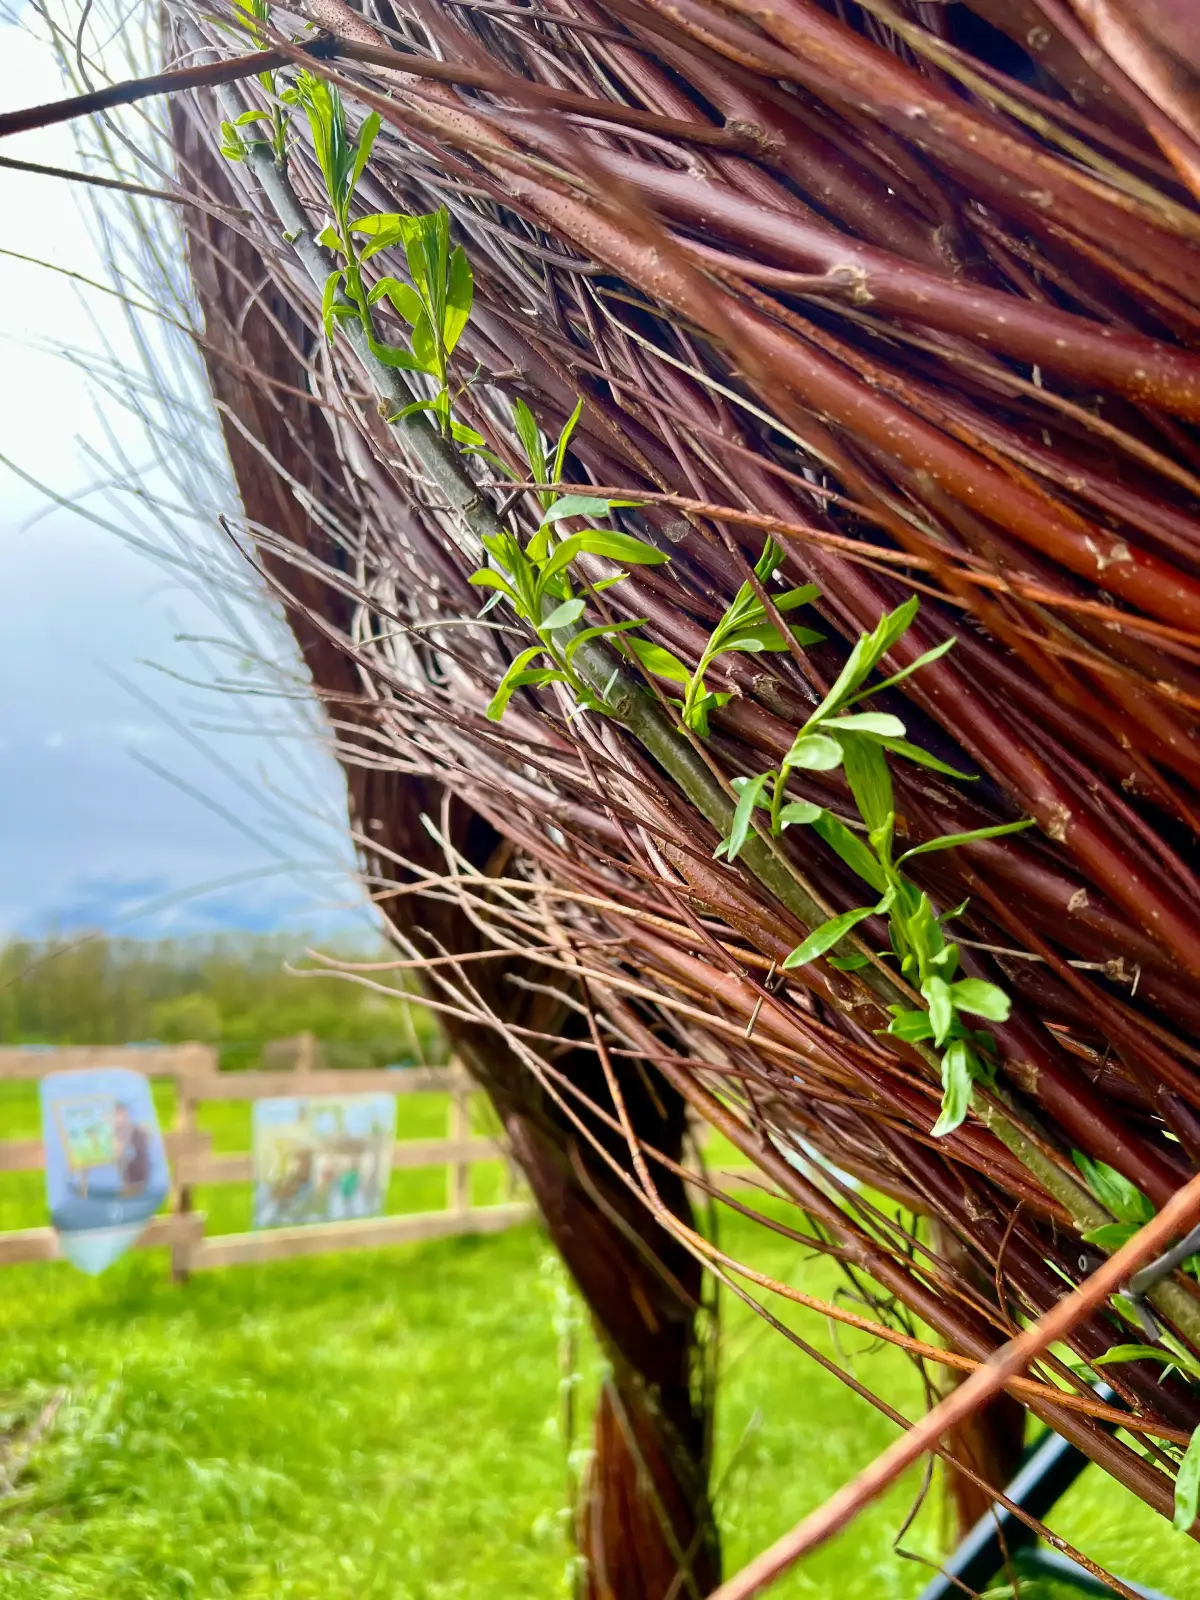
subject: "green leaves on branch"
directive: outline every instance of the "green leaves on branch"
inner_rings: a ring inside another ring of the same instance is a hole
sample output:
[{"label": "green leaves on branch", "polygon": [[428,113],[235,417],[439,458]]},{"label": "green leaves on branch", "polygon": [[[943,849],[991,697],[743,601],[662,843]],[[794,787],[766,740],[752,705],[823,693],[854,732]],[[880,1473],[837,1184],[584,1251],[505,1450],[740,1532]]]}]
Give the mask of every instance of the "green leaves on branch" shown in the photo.
[{"label": "green leaves on branch", "polygon": [[755,806],[765,803],[762,798],[764,789],[771,775],[767,773],[754,778],[739,778],[733,780],[733,786],[739,794],[733,817],[729,836],[717,847],[716,855],[726,854],[731,861],[739,853],[749,834]]},{"label": "green leaves on branch", "polygon": [[1168,1344],[1162,1346],[1139,1343],[1120,1344],[1110,1348],[1089,1364],[1097,1368],[1140,1360],[1151,1360],[1163,1365],[1166,1370],[1177,1369],[1194,1381],[1200,1377],[1200,1362],[1173,1336],[1167,1335]]},{"label": "green leaves on branch", "polygon": [[960,845],[1000,837],[1023,830],[1033,825],[1033,819],[1026,819],[1019,822],[990,826],[962,833],[940,836],[908,850],[901,855],[900,862],[930,853],[956,847]]},{"label": "green leaves on branch", "polygon": [[[380,212],[351,219],[353,199],[382,123],[374,111],[363,120],[356,140],[350,137],[340,93],[319,76],[303,70],[280,99],[305,114],[332,215],[316,242],[343,258],[324,283],[321,313],[325,334],[332,343],[340,321],[358,322],[374,358],[384,366],[428,377],[435,393],[416,398],[388,419],[393,423],[426,411],[463,452],[489,455],[482,436],[452,417],[451,359],[473,311],[473,273],[463,248],[452,244],[447,209],[416,216]],[[591,527],[564,536],[561,525],[576,518],[607,516],[614,506],[637,502],[604,500],[583,492],[560,496],[544,488],[537,492],[543,521],[525,549],[511,531],[483,539],[491,563],[471,576],[472,584],[493,591],[484,611],[505,598],[539,638],[509,666],[487,709],[488,718],[500,720],[518,687],[567,683],[579,708],[606,709],[575,671],[572,657],[584,642],[641,627],[641,621],[580,628],[586,601],[573,593],[568,569],[579,556],[590,553],[624,565],[660,563],[668,558],[654,547],[613,528]],[[583,409],[580,399],[550,452],[531,412],[520,399],[513,406],[514,425],[536,482],[561,481],[568,446]],[[390,249],[403,249],[408,280],[387,273],[367,289],[362,266]],[[410,329],[407,347],[381,340],[374,316],[385,305]],[[237,125],[223,129],[228,155],[245,158]],[[266,0],[237,0],[249,13],[265,15]],[[248,111],[237,123],[248,123],[266,114]],[[625,576],[621,573],[596,585],[601,589]]]},{"label": "green leaves on branch", "polygon": [[1200,1508],[1200,1427],[1193,1434],[1178,1472],[1175,1490],[1173,1527],[1179,1532],[1188,1533],[1195,1522]]},{"label": "green leaves on branch", "polygon": [[403,243],[411,284],[390,276],[382,277],[367,296],[369,306],[386,299],[411,328],[410,351],[380,342],[371,334],[370,349],[385,365],[422,372],[434,379],[438,391],[427,407],[435,414],[444,433],[450,428],[449,360],[469,320],[473,302],[473,274],[462,246],[451,246],[448,212],[443,208],[434,213],[412,217],[380,214],[353,223],[353,233],[368,233],[370,241],[362,253],[363,260],[392,244]]},{"label": "green leaves on branch", "polygon": [[[429,377],[435,393],[414,399],[388,419],[393,423],[426,411],[463,452],[489,455],[482,436],[452,417],[451,360],[472,312],[474,289],[471,267],[463,249],[452,244],[447,209],[416,216],[379,212],[351,220],[352,201],[382,123],[375,112],[363,119],[357,140],[351,140],[338,90],[306,70],[282,98],[305,112],[333,218],[317,237],[318,244],[344,258],[325,280],[321,321],[331,343],[340,320],[358,321],[374,359],[386,367]],[[606,709],[574,670],[573,653],[587,640],[624,633],[640,621],[579,628],[586,602],[573,591],[568,569],[579,556],[591,553],[625,565],[659,563],[667,558],[657,549],[615,529],[592,527],[563,536],[562,525],[575,518],[607,516],[614,506],[636,503],[539,490],[541,524],[525,549],[511,530],[483,538],[490,562],[471,576],[473,585],[493,591],[483,611],[506,599],[540,641],[523,651],[507,670],[486,710],[490,720],[500,720],[518,688],[567,683],[579,708]],[[579,400],[550,453],[529,408],[519,399],[513,406],[514,425],[536,482],[560,481],[570,440],[582,413]],[[361,269],[385,251],[403,248],[408,280],[386,273],[367,290]],[[374,314],[385,304],[409,327],[408,347],[379,339]]]},{"label": "green leaves on branch", "polygon": [[[584,596],[575,594],[569,568],[582,555],[598,555],[625,565],[663,564],[668,558],[653,546],[613,528],[592,527],[567,535],[560,525],[574,518],[607,516],[614,507],[635,502],[609,500],[581,493],[558,497],[548,491],[537,494],[543,519],[524,549],[514,531],[483,538],[492,564],[473,573],[470,583],[494,591],[484,611],[503,598],[536,633],[540,642],[514,660],[486,710],[490,720],[500,720],[517,688],[564,681],[569,687],[579,709],[607,710],[606,702],[591,691],[574,668],[574,656],[581,645],[596,638],[624,636],[644,623],[643,619],[578,628],[587,606]],[[582,403],[578,404],[558,438],[551,462],[547,460],[546,444],[528,408],[518,400],[513,406],[514,424],[527,456],[529,469],[537,483],[560,479],[569,442],[580,415]],[[647,641],[629,639],[632,650],[651,659],[656,648]],[[605,587],[623,577],[622,573],[595,586]],[[544,658],[548,665],[535,667],[531,663]]]},{"label": "green leaves on branch", "polygon": [[653,676],[684,684],[689,680],[689,672],[685,665],[669,651],[650,641],[631,636],[624,641],[624,645],[633,655],[646,672]]},{"label": "green leaves on branch", "polygon": [[974,1081],[980,1076],[978,1059],[964,1040],[956,1039],[948,1045],[941,1058],[941,1077],[943,1090],[940,1114],[931,1131],[932,1137],[942,1137],[961,1125],[969,1111]]},{"label": "green leaves on branch", "polygon": [[[481,449],[484,440],[474,431],[454,422],[451,415],[450,359],[471,316],[474,288],[472,271],[462,246],[451,246],[449,216],[444,208],[427,215],[373,214],[346,225],[335,223],[322,232],[317,241],[346,255],[346,265],[333,273],[327,283],[323,311],[326,334],[332,339],[335,319],[349,314],[361,322],[372,354],[386,367],[424,374],[434,380],[434,396],[416,400],[389,418],[393,423],[423,410],[432,413],[440,430],[472,449]],[[395,246],[403,246],[410,282],[386,274],[363,296],[361,264],[383,250]],[[411,328],[408,348],[383,341],[377,336],[372,309],[386,303]],[[347,300],[337,299],[344,290]]]},{"label": "green leaves on branch", "polygon": [[[220,153],[231,161],[244,161],[256,147],[267,150],[278,164],[282,165],[286,156],[287,115],[275,99],[277,74],[273,69],[256,75],[260,84],[273,102],[269,110],[247,110],[232,121],[222,121]],[[269,19],[270,11],[268,0],[234,0],[235,7],[243,14],[239,29],[250,36],[257,47],[264,49],[268,47],[268,41],[258,23]],[[269,125],[270,135],[267,140],[245,140],[238,130],[258,121]]]},{"label": "green leaves on branch", "polygon": [[835,739],[820,733],[800,733],[781,763],[784,771],[789,771],[796,768],[817,771],[833,770],[841,765],[844,753],[843,746]]},{"label": "green leaves on branch", "polygon": [[[453,421],[449,361],[470,318],[473,302],[473,275],[464,250],[451,244],[449,215],[445,208],[418,217],[379,212],[351,221],[351,203],[382,123],[375,111],[363,119],[356,141],[349,137],[341,95],[324,80],[304,70],[281,98],[305,111],[333,218],[317,236],[317,243],[345,258],[325,282],[321,315],[326,335],[332,342],[339,319],[358,321],[373,355],[382,365],[429,376],[436,392],[430,397],[416,399],[388,420],[395,422],[422,411],[431,412],[441,432],[474,450],[484,445],[479,434]],[[387,273],[367,291],[362,274],[363,264],[390,248],[403,248],[409,281]],[[372,309],[386,303],[410,329],[408,348],[379,339]]]},{"label": "green leaves on branch", "polygon": [[[683,685],[685,692],[682,701],[676,701],[683,724],[705,738],[709,733],[709,712],[728,703],[730,693],[708,690],[706,672],[721,656],[735,653],[784,652],[790,645],[778,626],[768,619],[767,610],[749,582],[745,582],[711,634],[694,671],[670,652],[655,646],[654,665],[644,658],[646,669],[657,676]],[[819,591],[813,585],[771,593],[771,599],[777,611],[784,615],[815,599]],[[753,571],[764,588],[782,563],[784,551],[769,538]],[[821,642],[825,636],[804,626],[788,624],[790,637],[802,646]]]},{"label": "green leaves on branch", "polygon": [[[730,831],[714,853],[733,861],[747,842],[757,808],[766,811],[765,824],[774,837],[793,824],[809,825],[881,899],[836,915],[816,928],[783,962],[791,970],[825,955],[839,970],[857,970],[871,960],[863,951],[837,951],[843,940],[869,916],[887,917],[890,949],[881,955],[897,960],[900,973],[922,995],[924,1010],[893,1006],[888,1033],[908,1043],[929,1043],[941,1052],[942,1108],[932,1133],[940,1137],[958,1127],[968,1114],[973,1083],[992,1081],[994,1044],[989,1034],[969,1027],[964,1016],[1004,1023],[1011,1012],[1009,998],[999,987],[979,979],[957,976],[959,948],[944,937],[943,922],[964,908],[939,918],[928,897],[906,876],[902,865],[916,856],[1017,832],[1032,824],[1028,820],[943,836],[894,856],[895,802],[888,755],[965,778],[908,740],[905,724],[892,713],[852,709],[873,695],[900,682],[950,649],[953,639],[925,652],[907,667],[874,685],[866,682],[886,654],[899,642],[917,614],[916,597],[882,618],[874,630],[858,639],[833,687],[798,732],[777,770],[735,782],[740,792]],[[841,767],[858,813],[854,826],[812,802],[786,798],[791,775],[797,771],[828,772]]]},{"label": "green leaves on branch", "polygon": [[233,0],[236,7],[242,12],[245,19],[242,25],[254,42],[262,48],[266,48],[267,43],[262,31],[256,24],[269,18],[270,8],[267,0]]},{"label": "green leaves on branch", "polygon": [[1072,1157],[1092,1193],[1120,1224],[1140,1226],[1152,1219],[1156,1213],[1151,1201],[1126,1178],[1106,1163],[1093,1159],[1081,1151],[1073,1150]]},{"label": "green leaves on branch", "polygon": [[[783,964],[792,969],[823,956],[848,971],[867,963],[867,954],[839,947],[870,916],[887,917],[891,956],[926,1004],[920,1011],[893,1006],[889,1033],[912,1043],[928,1041],[941,1052],[942,1109],[933,1133],[940,1136],[959,1126],[967,1114],[973,1085],[993,1075],[991,1036],[968,1028],[964,1016],[1004,1022],[1010,1009],[1007,996],[993,984],[956,976],[960,956],[929,901],[902,869],[912,857],[1014,832],[1030,823],[1002,824],[931,840],[894,857],[895,805],[889,755],[956,777],[966,777],[908,739],[905,723],[894,714],[857,706],[942,656],[955,642],[948,639],[880,682],[868,682],[914,621],[919,601],[913,596],[858,639],[831,690],[799,730],[777,769],[741,781],[729,831],[715,852],[733,862],[745,846],[760,809],[773,837],[793,826],[811,826],[879,899],[831,918],[811,932]],[[646,672],[681,686],[680,715],[685,728],[706,737],[709,713],[729,696],[709,689],[705,675],[724,654],[776,652],[821,641],[821,633],[771,619],[763,598],[785,555],[769,537],[754,570],[714,628],[694,670],[661,646],[635,636],[638,620],[581,627],[587,604],[572,586],[571,566],[581,556],[594,554],[623,566],[663,563],[663,552],[617,529],[592,526],[564,535],[563,525],[575,519],[604,517],[625,501],[608,501],[580,491],[562,495],[542,486],[536,492],[542,521],[524,548],[512,530],[483,538],[490,562],[471,576],[473,585],[492,591],[483,611],[505,599],[537,637],[508,667],[487,708],[488,719],[500,721],[518,688],[564,683],[580,709],[609,710],[605,694],[596,694],[575,670],[574,654],[586,642],[608,637]],[[451,417],[450,360],[472,313],[473,277],[464,251],[452,244],[447,210],[415,217],[378,213],[351,220],[352,201],[381,125],[378,113],[367,115],[352,141],[339,93],[323,80],[304,70],[280,99],[304,111],[333,216],[317,241],[343,258],[325,283],[321,319],[331,341],[340,320],[358,320],[374,358],[384,365],[428,377],[435,392],[402,408],[392,422],[426,410],[463,449],[486,454],[484,440]],[[535,484],[561,483],[568,446],[582,411],[578,403],[551,449],[523,400],[513,405],[513,422]],[[859,815],[853,825],[787,790],[795,771],[829,772],[841,767]],[[394,247],[404,250],[408,281],[389,273],[366,290],[362,265]],[[385,303],[409,329],[408,348],[379,339],[373,315]],[[781,619],[817,597],[812,585],[770,593],[772,608]],[[247,149],[239,130],[266,115],[251,111],[222,128],[227,156],[243,160]],[[237,0],[254,16],[266,0]],[[627,575],[620,572],[593,587],[604,588]]]},{"label": "green leaves on branch", "polygon": [[790,969],[807,964],[833,948],[860,922],[878,911],[879,907],[871,906],[859,908],[839,914],[814,929],[800,945],[790,953],[783,963],[784,969]]},{"label": "green leaves on branch", "polygon": [[380,115],[374,111],[363,120],[357,141],[349,139],[343,104],[339,92],[322,78],[306,70],[297,73],[295,85],[280,96],[283,102],[300,107],[306,113],[317,161],[322,173],[333,214],[344,240],[350,204],[381,125]]},{"label": "green leaves on branch", "polygon": [[[745,582],[711,634],[693,673],[672,657],[681,675],[663,673],[687,685],[680,712],[683,723],[702,736],[708,736],[708,712],[728,701],[729,694],[709,692],[704,674],[724,654],[737,653],[780,652],[790,647],[777,626],[768,620],[765,608],[749,582]],[[769,538],[753,571],[764,589],[783,562],[784,551]],[[773,605],[783,615],[815,599],[819,591],[810,585],[772,594]],[[802,646],[822,642],[824,635],[803,626],[789,626],[793,638]]]},{"label": "green leaves on branch", "polygon": [[252,142],[245,141],[238,130],[260,121],[271,123],[273,119],[271,113],[256,108],[241,113],[234,121],[222,120],[220,124],[222,142],[219,148],[222,155],[233,161],[244,161],[250,152]]},{"label": "green leaves on branch", "polygon": [[546,652],[542,645],[536,645],[522,652],[509,667],[489,704],[486,714],[489,719],[497,721],[501,719],[514,692],[521,686],[538,686],[557,681],[568,681],[566,673],[557,668],[533,669],[530,664]]},{"label": "green leaves on branch", "polygon": [[[519,397],[511,403],[514,425],[525,454],[531,480],[540,484],[561,482],[568,447],[582,412],[583,402],[580,398],[559,434],[551,458],[547,457],[546,442],[529,408]],[[568,514],[561,509],[570,496],[556,501],[556,491],[541,489],[535,492],[542,511],[547,514],[554,506],[560,507],[554,520]],[[586,504],[582,514],[594,515],[597,502],[593,500]]]}]

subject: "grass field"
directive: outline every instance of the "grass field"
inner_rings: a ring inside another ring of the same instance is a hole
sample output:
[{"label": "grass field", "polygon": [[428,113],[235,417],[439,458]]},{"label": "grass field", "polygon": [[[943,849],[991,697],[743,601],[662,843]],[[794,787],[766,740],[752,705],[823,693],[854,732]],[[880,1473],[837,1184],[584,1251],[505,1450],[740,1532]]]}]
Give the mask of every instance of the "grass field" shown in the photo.
[{"label": "grass field", "polygon": [[[556,1428],[561,1282],[537,1229],[523,1226],[506,1234],[212,1272],[175,1288],[159,1252],[132,1253],[95,1281],[59,1263],[0,1271],[0,1596],[14,1600],[494,1600],[563,1595],[568,1552],[563,1536],[564,1446]],[[732,1301],[725,1306],[718,1432],[719,1510],[729,1571],[784,1530],[890,1442],[894,1427]],[[1052,1525],[1118,1572],[1182,1600],[1200,1600],[1200,1552],[1093,1470],[1058,1508]],[[896,1556],[891,1544],[920,1483],[917,1474],[776,1588],[779,1600],[908,1600],[923,1587],[929,1569]],[[723,1242],[775,1275],[828,1295],[838,1282],[831,1266],[731,1217]],[[920,1387],[905,1361],[853,1338],[840,1341],[857,1374],[909,1415],[920,1410]],[[0,1229],[41,1223],[40,1178],[0,1177]],[[443,1172],[395,1174],[389,1209],[428,1209],[442,1203]],[[0,1085],[0,1135],[14,1138],[35,1130],[35,1105],[25,1086]],[[247,1148],[246,1107],[206,1107],[218,1148]],[[249,1192],[201,1196],[216,1231],[249,1225]],[[443,1132],[445,1101],[432,1095],[403,1102],[408,1137]],[[904,1539],[906,1549],[933,1556],[941,1518],[934,1494]],[[825,1323],[800,1311],[795,1324],[823,1351],[839,1353]],[[578,1371],[584,1400],[597,1381],[597,1355],[584,1337]],[[26,1429],[57,1398],[59,1407],[24,1459]],[[502,1173],[484,1168],[478,1198],[497,1198]],[[1023,1585],[1024,1600],[1045,1600],[1048,1590]]]}]

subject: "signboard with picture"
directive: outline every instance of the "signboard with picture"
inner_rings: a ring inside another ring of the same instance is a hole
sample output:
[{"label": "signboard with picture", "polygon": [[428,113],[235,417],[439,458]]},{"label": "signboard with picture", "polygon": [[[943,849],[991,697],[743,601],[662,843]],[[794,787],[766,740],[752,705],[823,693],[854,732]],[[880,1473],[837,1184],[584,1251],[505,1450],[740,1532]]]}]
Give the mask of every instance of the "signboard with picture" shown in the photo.
[{"label": "signboard with picture", "polygon": [[382,1215],[385,1208],[395,1127],[395,1095],[380,1093],[348,1096],[294,1096],[256,1101],[253,1116],[254,1227],[258,1228],[325,1223]]},{"label": "signboard with picture", "polygon": [[40,1095],[47,1192],[52,1224],[58,1232],[63,1254],[84,1272],[98,1274],[132,1246],[166,1199],[170,1185],[168,1166],[149,1083],[142,1075],[126,1068],[102,1068],[53,1073],[41,1081]]}]

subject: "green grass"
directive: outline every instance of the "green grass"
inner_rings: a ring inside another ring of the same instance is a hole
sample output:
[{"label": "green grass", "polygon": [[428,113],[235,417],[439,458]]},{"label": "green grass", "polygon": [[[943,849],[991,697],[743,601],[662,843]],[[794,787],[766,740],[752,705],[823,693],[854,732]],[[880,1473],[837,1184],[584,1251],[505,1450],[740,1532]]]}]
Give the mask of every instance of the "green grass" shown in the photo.
[{"label": "green grass", "polygon": [[[558,1278],[537,1229],[526,1226],[489,1239],[463,1239],[213,1272],[172,1287],[161,1252],[132,1253],[97,1280],[57,1263],[0,1271],[0,1461],[6,1430],[17,1440],[53,1394],[63,1403],[7,1495],[0,1482],[0,1594],[7,1600],[467,1600],[562,1595],[567,1552],[562,1538],[563,1446],[556,1433]],[[735,1303],[726,1303],[716,1473],[728,1571],[733,1571],[887,1446],[894,1427]],[[1200,1600],[1200,1551],[1092,1470],[1058,1508],[1052,1525],[1124,1576],[1159,1587],[1176,1600]],[[920,1481],[916,1473],[771,1592],[781,1600],[912,1600],[929,1571],[894,1554],[892,1543]],[[826,1296],[837,1288],[836,1269],[731,1216],[722,1243],[768,1272]],[[922,1406],[918,1381],[900,1356],[841,1337],[857,1376],[911,1415]],[[0,1228],[41,1222],[40,1189],[21,1178],[0,1180]],[[390,1201],[393,1210],[441,1204],[445,1177],[436,1171],[427,1192],[424,1174],[397,1174]],[[247,1147],[247,1108],[220,1104],[205,1109],[219,1149]],[[443,1132],[445,1103],[430,1095],[403,1102],[407,1136]],[[935,1492],[904,1541],[909,1550],[936,1552],[941,1511]],[[838,1356],[829,1328],[815,1315],[775,1306],[821,1349]],[[0,1102],[4,1137],[32,1132],[22,1096]],[[595,1392],[597,1356],[585,1339],[581,1359],[582,1396]],[[242,1196],[220,1220],[240,1229]],[[1048,1600],[1029,1584],[1023,1600]]]}]

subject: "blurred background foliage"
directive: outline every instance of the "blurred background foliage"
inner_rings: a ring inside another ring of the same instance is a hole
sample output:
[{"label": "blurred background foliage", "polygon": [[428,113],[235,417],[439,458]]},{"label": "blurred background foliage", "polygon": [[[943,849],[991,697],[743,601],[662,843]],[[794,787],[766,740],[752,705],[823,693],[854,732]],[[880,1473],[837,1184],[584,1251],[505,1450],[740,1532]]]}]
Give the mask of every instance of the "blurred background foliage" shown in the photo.
[{"label": "blurred background foliage", "polygon": [[[231,933],[214,936],[144,941],[93,936],[10,941],[0,946],[0,1044],[87,1045],[199,1040],[219,1047],[222,1068],[237,1069],[256,1064],[266,1043],[310,1030],[322,1042],[326,1064],[335,1067],[377,1067],[443,1058],[438,1032],[428,1013],[358,985],[330,977],[300,979],[286,969],[290,962],[304,962],[304,935]],[[364,948],[362,942],[329,953],[361,959],[386,959],[385,951]]]}]

